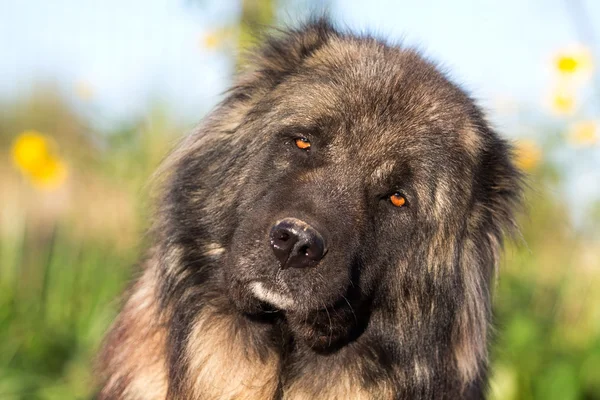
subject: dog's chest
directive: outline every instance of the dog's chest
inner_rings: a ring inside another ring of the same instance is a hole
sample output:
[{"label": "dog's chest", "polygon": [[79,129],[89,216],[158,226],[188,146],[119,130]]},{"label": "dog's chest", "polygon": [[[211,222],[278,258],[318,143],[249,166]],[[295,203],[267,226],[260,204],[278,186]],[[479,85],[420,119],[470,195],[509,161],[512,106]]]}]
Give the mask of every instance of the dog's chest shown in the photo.
[{"label": "dog's chest", "polygon": [[194,357],[189,362],[189,376],[190,391],[203,398],[216,399],[260,399],[299,400],[320,398],[335,399],[389,399],[394,398],[388,384],[382,383],[378,386],[367,389],[362,386],[360,377],[353,369],[341,364],[338,355],[325,356],[308,352],[297,354],[293,350],[285,357],[276,349],[258,351],[256,347],[257,343],[265,343],[257,336],[264,332],[257,332],[247,325],[243,327],[232,325],[232,321],[227,319],[212,319],[198,322],[188,344],[188,353]]}]

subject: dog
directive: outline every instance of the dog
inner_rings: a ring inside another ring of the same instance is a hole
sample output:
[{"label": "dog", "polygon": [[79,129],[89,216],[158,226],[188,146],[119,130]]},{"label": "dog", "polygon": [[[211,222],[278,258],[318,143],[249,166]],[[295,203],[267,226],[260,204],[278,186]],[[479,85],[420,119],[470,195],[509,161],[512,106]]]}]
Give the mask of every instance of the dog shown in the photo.
[{"label": "dog", "polygon": [[416,51],[339,30],[324,18],[269,37],[252,57],[223,100],[172,153],[161,166],[162,188],[152,228],[153,244],[121,312],[107,336],[99,357],[99,399],[481,399],[486,392],[493,283],[504,237],[516,229],[515,214],[521,202],[522,176],[512,161],[510,144],[490,128],[481,110],[469,96]]}]

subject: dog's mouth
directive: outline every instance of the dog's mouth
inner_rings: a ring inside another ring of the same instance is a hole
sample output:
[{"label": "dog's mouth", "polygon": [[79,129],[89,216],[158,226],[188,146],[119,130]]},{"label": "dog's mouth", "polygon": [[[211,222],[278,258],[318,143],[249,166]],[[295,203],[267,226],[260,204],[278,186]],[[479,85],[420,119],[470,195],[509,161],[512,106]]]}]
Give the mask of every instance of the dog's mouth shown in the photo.
[{"label": "dog's mouth", "polygon": [[263,281],[253,281],[248,286],[250,291],[254,297],[278,309],[285,310],[293,310],[296,306],[296,302],[290,293],[282,291]]},{"label": "dog's mouth", "polygon": [[360,318],[365,315],[357,304],[351,304],[352,300],[344,296],[339,301],[326,305],[322,302],[320,307],[306,308],[305,303],[284,288],[279,288],[277,283],[271,283],[266,280],[253,280],[246,286],[249,293],[263,305],[257,315],[268,315],[275,312],[284,317],[293,335],[310,347],[317,351],[328,353],[339,348],[349,341],[355,339],[362,331],[360,324],[364,322]]}]

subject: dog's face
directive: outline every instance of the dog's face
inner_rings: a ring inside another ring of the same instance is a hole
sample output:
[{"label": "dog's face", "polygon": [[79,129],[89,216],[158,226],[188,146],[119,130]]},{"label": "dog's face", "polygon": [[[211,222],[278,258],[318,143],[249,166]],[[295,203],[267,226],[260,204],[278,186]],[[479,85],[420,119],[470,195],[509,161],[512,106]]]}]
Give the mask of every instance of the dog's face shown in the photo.
[{"label": "dog's face", "polygon": [[[187,223],[186,239],[200,232],[219,249],[221,278],[230,299],[242,313],[259,313],[267,308],[280,310],[300,336],[312,342],[323,333],[304,326],[324,320],[331,340],[332,330],[343,336],[356,319],[376,309],[394,314],[408,325],[430,321],[443,332],[455,329],[452,324],[464,324],[463,330],[485,329],[489,306],[489,288],[502,229],[512,221],[512,209],[519,196],[518,174],[510,162],[508,146],[491,131],[472,100],[415,52],[388,47],[376,41],[308,30],[265,49],[253,74],[241,79],[218,111],[208,119],[208,135],[189,146],[176,180],[177,190],[167,204],[178,213],[172,219]],[[208,244],[191,241],[191,246],[202,247]]]},{"label": "dog's face", "polygon": [[267,94],[254,108],[254,116],[237,129],[239,134],[260,142],[248,165],[253,172],[245,183],[239,202],[239,222],[233,236],[226,266],[232,287],[231,293],[241,306],[254,307],[253,301],[263,301],[279,309],[303,313],[332,306],[345,301],[358,286],[361,295],[369,295],[387,273],[428,267],[415,264],[419,255],[415,250],[436,239],[439,227],[448,227],[446,240],[452,241],[451,230],[464,223],[473,206],[473,186],[478,180],[477,160],[485,139],[475,106],[466,96],[413,53],[386,52],[368,45],[349,43],[341,54],[334,49],[321,49],[309,62]]},{"label": "dog's face", "polygon": [[[357,62],[351,64],[338,59],[315,63],[280,85],[262,101],[266,105],[258,118],[239,128],[245,135],[258,137],[262,142],[249,167],[253,172],[246,183],[239,201],[239,224],[233,236],[227,266],[232,285],[239,287],[233,294],[265,301],[279,309],[304,312],[330,306],[347,296],[351,285],[359,285],[363,291],[369,291],[385,272],[410,262],[412,250],[420,245],[432,224],[443,224],[468,213],[471,183],[474,179],[472,157],[479,136],[468,117],[472,107],[465,97],[447,83],[439,88],[441,78],[436,74],[418,80],[410,70],[426,68],[425,64],[411,55],[389,57],[350,48],[357,52]],[[457,184],[457,176],[468,179]],[[369,69],[370,64],[380,69]]]}]

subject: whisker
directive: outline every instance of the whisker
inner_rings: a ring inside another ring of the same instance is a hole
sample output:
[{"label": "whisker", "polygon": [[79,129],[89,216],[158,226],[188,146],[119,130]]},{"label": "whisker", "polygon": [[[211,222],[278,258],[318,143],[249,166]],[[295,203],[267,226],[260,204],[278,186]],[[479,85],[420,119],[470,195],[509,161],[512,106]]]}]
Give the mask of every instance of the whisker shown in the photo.
[{"label": "whisker", "polygon": [[325,306],[325,311],[328,317],[329,323],[329,335],[328,346],[332,345],[331,344],[332,337],[333,331],[332,321],[329,313],[328,310],[327,306],[323,303],[324,308]]},{"label": "whisker", "polygon": [[350,308],[351,311],[354,317],[355,323],[358,324],[358,320],[354,310],[351,304],[347,298],[343,295],[342,296],[342,297],[346,302]]}]

